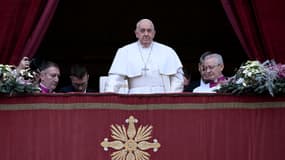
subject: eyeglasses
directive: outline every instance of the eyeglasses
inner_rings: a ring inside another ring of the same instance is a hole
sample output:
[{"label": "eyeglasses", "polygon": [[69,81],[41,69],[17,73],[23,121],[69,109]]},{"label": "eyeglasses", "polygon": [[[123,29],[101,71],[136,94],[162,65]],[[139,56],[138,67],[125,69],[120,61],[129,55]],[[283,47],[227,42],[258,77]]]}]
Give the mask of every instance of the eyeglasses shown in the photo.
[{"label": "eyeglasses", "polygon": [[205,71],[210,70],[210,71],[215,69],[216,67],[220,65],[221,64],[216,64],[218,65],[206,66],[201,66],[202,71]]}]

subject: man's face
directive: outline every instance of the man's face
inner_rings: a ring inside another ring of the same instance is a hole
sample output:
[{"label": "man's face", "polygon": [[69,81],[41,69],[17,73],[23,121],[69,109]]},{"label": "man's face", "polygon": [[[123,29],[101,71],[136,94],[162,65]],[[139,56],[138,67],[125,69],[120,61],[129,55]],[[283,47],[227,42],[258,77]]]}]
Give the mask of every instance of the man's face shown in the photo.
[{"label": "man's face", "polygon": [[74,76],[70,76],[70,77],[72,84],[72,85],[77,92],[85,92],[87,88],[88,84],[89,76],[90,75],[86,74],[81,78]]},{"label": "man's face", "polygon": [[153,40],[153,39],[155,35],[155,31],[153,26],[151,22],[147,21],[142,21],[139,26],[136,30],[135,32],[136,36],[140,42],[144,47],[149,47],[149,46]]},{"label": "man's face", "polygon": [[59,81],[60,73],[59,69],[56,67],[52,67],[54,66],[50,67],[44,70],[40,73],[40,79],[42,84],[50,90],[52,91],[56,88]]},{"label": "man's face", "polygon": [[222,73],[224,66],[223,64],[219,64],[217,59],[215,57],[211,57],[207,58],[207,56],[204,61],[200,67],[201,72],[200,70],[201,76],[204,78],[202,79],[209,80],[215,80],[222,76]]}]

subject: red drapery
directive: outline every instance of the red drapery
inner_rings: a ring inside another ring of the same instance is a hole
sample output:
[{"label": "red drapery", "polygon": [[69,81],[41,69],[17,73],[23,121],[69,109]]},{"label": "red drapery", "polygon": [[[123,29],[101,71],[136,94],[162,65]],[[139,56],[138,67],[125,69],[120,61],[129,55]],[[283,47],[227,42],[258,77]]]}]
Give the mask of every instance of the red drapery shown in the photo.
[{"label": "red drapery", "polygon": [[184,160],[194,159],[199,160],[285,160],[285,98],[252,97],[213,95],[197,95],[193,94],[183,95],[162,95],[130,96],[89,94],[85,95],[59,94],[55,95],[21,96],[17,97],[0,97],[0,160],[78,160],[111,159],[110,154],[117,150],[109,149],[106,153],[99,144],[106,138],[112,141],[110,126],[115,124],[127,126],[125,119],[132,115],[139,120],[135,127],[150,125],[153,126],[150,142],[156,138],[161,145],[157,153],[146,149],[151,156],[150,160],[171,160],[175,159]]},{"label": "red drapery", "polygon": [[40,43],[47,28],[57,6],[58,0],[2,0],[0,3],[0,59],[0,63],[5,64],[18,64],[22,57],[25,56],[32,57],[34,54]]},{"label": "red drapery", "polygon": [[285,29],[285,13],[282,7],[285,5],[285,1],[281,0],[254,0],[250,1],[246,0],[221,0],[222,3],[228,17],[243,47],[250,59],[256,59],[262,61],[269,59],[273,59],[278,62],[285,63]]}]

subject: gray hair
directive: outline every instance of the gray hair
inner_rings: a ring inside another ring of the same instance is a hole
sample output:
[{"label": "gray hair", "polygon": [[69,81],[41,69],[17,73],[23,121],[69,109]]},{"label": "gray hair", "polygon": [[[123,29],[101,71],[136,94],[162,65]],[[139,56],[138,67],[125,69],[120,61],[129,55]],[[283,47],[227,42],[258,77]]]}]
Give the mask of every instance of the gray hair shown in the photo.
[{"label": "gray hair", "polygon": [[201,65],[204,61],[206,56],[213,54],[211,51],[208,51],[204,52],[200,57],[199,62]]},{"label": "gray hair", "polygon": [[136,30],[139,28],[141,23],[145,21],[149,22],[155,31],[155,28],[153,22],[149,19],[142,19],[138,21],[136,25]]},{"label": "gray hair", "polygon": [[41,72],[47,69],[47,68],[54,67],[59,69],[59,67],[55,62],[49,61],[45,61],[40,65],[39,69]]},{"label": "gray hair", "polygon": [[217,53],[213,53],[206,55],[204,58],[204,60],[208,58],[212,58],[213,57],[217,59],[218,64],[224,64],[223,61],[223,59],[221,55]]}]

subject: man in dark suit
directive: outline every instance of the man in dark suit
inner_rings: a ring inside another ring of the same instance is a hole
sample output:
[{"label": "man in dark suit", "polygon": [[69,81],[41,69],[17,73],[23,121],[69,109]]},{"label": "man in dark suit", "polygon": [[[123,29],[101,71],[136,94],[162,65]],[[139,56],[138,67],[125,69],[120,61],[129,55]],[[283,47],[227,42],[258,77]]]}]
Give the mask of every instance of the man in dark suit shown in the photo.
[{"label": "man in dark suit", "polygon": [[71,66],[70,75],[71,85],[67,86],[64,87],[59,90],[59,92],[66,92],[64,93],[71,92],[80,92],[84,93],[89,92],[93,92],[95,91],[89,88],[88,89],[88,85],[89,75],[86,67],[82,65],[76,64]]}]

